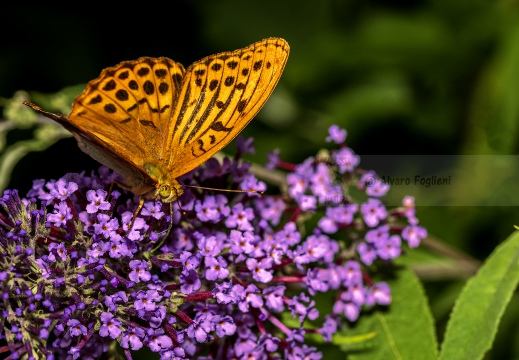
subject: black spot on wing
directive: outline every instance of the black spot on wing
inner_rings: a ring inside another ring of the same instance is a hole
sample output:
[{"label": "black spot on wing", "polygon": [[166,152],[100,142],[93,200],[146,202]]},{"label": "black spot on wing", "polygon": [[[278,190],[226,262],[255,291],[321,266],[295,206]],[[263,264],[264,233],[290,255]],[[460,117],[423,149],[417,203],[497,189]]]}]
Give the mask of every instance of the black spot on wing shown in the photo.
[{"label": "black spot on wing", "polygon": [[138,90],[139,87],[137,82],[134,80],[130,80],[128,84],[128,87],[132,90]]},{"label": "black spot on wing", "polygon": [[219,81],[214,79],[210,81],[209,88],[212,91],[214,91],[217,87],[219,83]]},{"label": "black spot on wing", "polygon": [[234,61],[229,61],[227,64],[227,66],[231,69],[235,69],[237,67],[238,63],[237,61],[233,60]]},{"label": "black spot on wing", "polygon": [[143,85],[143,89],[146,94],[148,95],[152,95],[155,91],[155,87],[153,83],[151,81],[147,80]]},{"label": "black spot on wing", "polygon": [[115,113],[117,110],[115,106],[113,104],[109,103],[104,106],[104,111],[111,114]]},{"label": "black spot on wing", "polygon": [[218,132],[228,132],[232,131],[233,127],[228,127],[230,128],[225,127],[221,121],[217,121],[212,124],[211,123],[210,129],[211,129]]},{"label": "black spot on wing", "polygon": [[128,78],[129,74],[129,72],[130,71],[126,70],[124,71],[120,73],[119,73],[118,77],[120,80],[124,80]]},{"label": "black spot on wing", "polygon": [[228,76],[225,80],[224,82],[225,86],[229,87],[230,86],[234,83],[234,78],[235,80],[234,76]]},{"label": "black spot on wing", "polygon": [[89,101],[89,104],[96,104],[102,102],[102,97],[99,95],[96,96]]},{"label": "black spot on wing", "polygon": [[167,74],[167,70],[165,69],[158,69],[156,70],[155,71],[155,75],[159,78],[164,78],[166,75]]},{"label": "black spot on wing", "polygon": [[125,101],[128,100],[129,96],[127,91],[123,89],[119,89],[116,93],[115,95],[117,99],[121,101]]},{"label": "black spot on wing", "polygon": [[160,94],[164,95],[165,94],[167,93],[169,89],[169,85],[165,82],[161,82],[158,89],[159,89]]},{"label": "black spot on wing", "polygon": [[262,65],[262,60],[258,60],[260,61],[256,61],[253,66],[253,70],[255,71],[259,71],[257,70],[261,69]]},{"label": "black spot on wing", "polygon": [[141,77],[143,77],[149,74],[150,70],[151,69],[147,67],[143,67],[141,68],[137,71],[137,75]]},{"label": "black spot on wing", "polygon": [[[197,144],[198,142],[198,150],[199,150],[205,153],[207,151],[203,148],[204,144],[203,140],[199,139],[198,138]],[[195,146],[192,146],[192,155],[195,157],[197,157],[194,150],[195,150]]]},{"label": "black spot on wing", "polygon": [[116,88],[116,84],[114,80],[112,79],[111,79],[103,86],[103,90],[108,91],[114,90]]},{"label": "black spot on wing", "polygon": [[241,100],[240,100],[237,107],[238,112],[242,113],[244,109],[247,104],[247,100],[245,99]]},{"label": "black spot on wing", "polygon": [[143,125],[143,126],[150,127],[156,129],[156,127],[154,123],[152,121],[148,120],[139,120],[139,123]]}]

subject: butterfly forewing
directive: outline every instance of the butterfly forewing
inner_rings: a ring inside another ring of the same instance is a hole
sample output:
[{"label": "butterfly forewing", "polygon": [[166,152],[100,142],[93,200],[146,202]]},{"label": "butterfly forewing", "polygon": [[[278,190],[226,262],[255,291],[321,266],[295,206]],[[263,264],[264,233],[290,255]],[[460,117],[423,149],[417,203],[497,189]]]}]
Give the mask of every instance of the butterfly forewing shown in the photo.
[{"label": "butterfly forewing", "polygon": [[264,58],[261,57],[262,52],[256,51],[252,68],[251,83],[255,83],[255,87],[248,87],[245,92],[242,100],[238,105],[237,109],[241,117],[250,117],[254,117],[264,105],[272,93],[280,78],[287,60],[289,48],[287,42],[282,43],[278,41],[268,45],[264,52]]},{"label": "butterfly forewing", "polygon": [[[177,111],[174,116],[175,124],[172,146],[166,145],[164,149],[172,147],[181,150],[186,148],[195,139],[208,132],[215,123],[221,124],[223,120],[230,119],[236,107],[234,103],[240,98],[249,74],[244,79],[238,79],[240,68],[240,58],[239,54],[224,53],[206,58],[192,65],[188,70],[186,74],[183,90],[180,96]],[[175,156],[171,156],[171,161],[175,161]],[[242,82],[241,86],[236,85],[238,81]]]},{"label": "butterfly forewing", "polygon": [[116,66],[104,70],[99,78],[90,82],[83,93],[76,98],[73,109],[69,117],[69,121],[81,129],[81,134],[107,148],[112,150],[119,156],[123,156],[136,166],[140,167],[149,160],[154,160],[161,150],[162,138],[167,131],[173,111],[173,103],[179,92],[184,71],[183,66],[166,58],[148,58],[144,57],[134,61],[123,62]]},{"label": "butterfly forewing", "polygon": [[193,169],[207,160],[232,140],[258,112],[271,94],[280,77],[288,58],[289,46],[283,39],[271,38],[251,45],[244,49],[212,55],[192,64],[186,71],[181,91],[177,100],[170,127],[163,148],[163,157],[169,160],[166,167],[170,176],[175,178]]}]

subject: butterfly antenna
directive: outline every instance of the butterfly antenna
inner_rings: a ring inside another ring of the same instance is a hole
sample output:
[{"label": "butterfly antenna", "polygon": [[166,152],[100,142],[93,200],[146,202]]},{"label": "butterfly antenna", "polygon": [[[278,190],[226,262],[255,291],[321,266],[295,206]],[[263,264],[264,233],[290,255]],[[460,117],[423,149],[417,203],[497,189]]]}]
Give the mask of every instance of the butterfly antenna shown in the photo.
[{"label": "butterfly antenna", "polygon": [[251,190],[245,190],[229,189],[213,188],[200,186],[188,185],[182,185],[182,186],[207,190],[221,191],[226,192],[246,193],[250,192],[255,193],[262,194],[265,192],[264,191],[249,189]]}]

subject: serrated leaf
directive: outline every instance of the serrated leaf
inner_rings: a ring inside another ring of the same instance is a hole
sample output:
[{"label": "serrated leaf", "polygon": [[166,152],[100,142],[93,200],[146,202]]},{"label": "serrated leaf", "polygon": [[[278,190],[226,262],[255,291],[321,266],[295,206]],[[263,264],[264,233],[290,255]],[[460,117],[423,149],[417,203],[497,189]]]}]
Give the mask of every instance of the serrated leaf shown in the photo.
[{"label": "serrated leaf", "polygon": [[519,232],[515,232],[491,254],[475,276],[468,281],[457,300],[448,324],[439,359],[460,359],[474,360],[483,358],[484,354],[491,348],[501,318],[519,281]]}]

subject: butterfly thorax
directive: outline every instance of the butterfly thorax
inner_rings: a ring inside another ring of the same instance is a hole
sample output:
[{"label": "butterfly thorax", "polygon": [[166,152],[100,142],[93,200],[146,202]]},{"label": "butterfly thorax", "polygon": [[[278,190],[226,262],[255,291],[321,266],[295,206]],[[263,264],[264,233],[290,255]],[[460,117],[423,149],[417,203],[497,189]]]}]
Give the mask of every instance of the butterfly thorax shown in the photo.
[{"label": "butterfly thorax", "polygon": [[150,177],[156,182],[156,186],[154,190],[150,191],[147,195],[147,197],[159,200],[165,203],[169,203],[175,201],[183,194],[183,190],[181,185],[173,178],[167,176],[167,172],[164,171],[159,165],[151,163],[147,163],[143,165],[143,168]]}]

